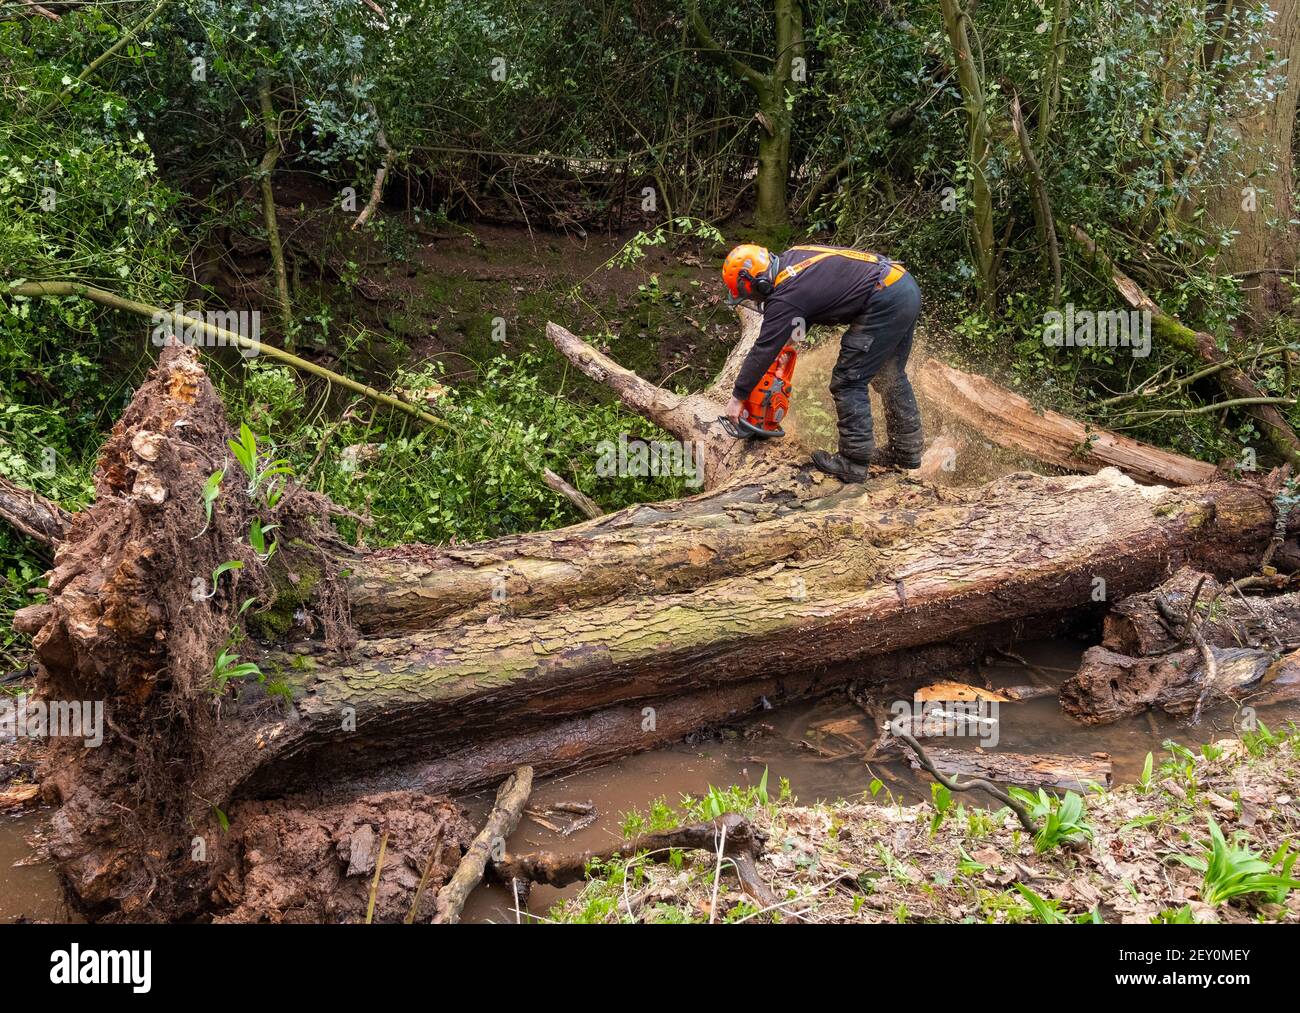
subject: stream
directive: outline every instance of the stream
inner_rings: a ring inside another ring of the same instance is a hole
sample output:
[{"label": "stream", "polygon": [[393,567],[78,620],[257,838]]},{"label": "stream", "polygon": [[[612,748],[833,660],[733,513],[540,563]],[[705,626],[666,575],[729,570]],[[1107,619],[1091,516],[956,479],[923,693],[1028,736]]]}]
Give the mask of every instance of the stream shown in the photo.
[{"label": "stream", "polygon": [[[537,811],[559,803],[590,803],[597,818],[591,824],[566,836],[526,815],[508,843],[510,851],[552,850],[567,852],[606,848],[620,840],[624,813],[645,808],[659,796],[676,805],[682,794],[701,795],[713,786],[757,785],[766,768],[773,797],[782,778],[788,779],[795,797],[805,802],[862,797],[874,777],[886,786],[875,798],[884,805],[892,799],[913,802],[929,798],[929,778],[894,757],[865,764],[859,755],[831,760],[802,743],[817,743],[809,727],[828,720],[862,715],[842,695],[820,701],[786,706],[752,717],[741,728],[758,734],[727,733],[638,754],[590,770],[538,780],[528,809]],[[1190,747],[1234,734],[1232,706],[1208,708],[1197,728],[1154,711],[1099,728],[1079,725],[1062,713],[1054,695],[1001,705],[999,749],[1011,752],[1110,753],[1116,785],[1138,779],[1149,751],[1161,759],[1161,742],[1171,738]],[[48,809],[0,817],[0,922],[77,920],[68,907],[52,864],[41,859],[28,840],[38,839],[49,816]],[[1057,684],[1076,668],[1084,647],[1078,642],[1055,640],[1022,642],[1014,649],[1036,672],[1009,658],[980,667],[995,688],[1050,680]],[[473,893],[463,915],[466,922],[515,922],[513,901],[500,886],[485,884]],[[529,909],[540,916],[559,899],[580,892],[581,883],[561,889],[534,887]],[[1259,709],[1259,717],[1273,729],[1300,718],[1300,702]],[[472,822],[480,826],[495,793],[487,790],[460,799]],[[982,678],[972,671],[953,671],[948,677],[980,686]],[[943,745],[974,748],[977,740],[953,738]],[[989,805],[988,797],[975,791],[971,801]]]}]

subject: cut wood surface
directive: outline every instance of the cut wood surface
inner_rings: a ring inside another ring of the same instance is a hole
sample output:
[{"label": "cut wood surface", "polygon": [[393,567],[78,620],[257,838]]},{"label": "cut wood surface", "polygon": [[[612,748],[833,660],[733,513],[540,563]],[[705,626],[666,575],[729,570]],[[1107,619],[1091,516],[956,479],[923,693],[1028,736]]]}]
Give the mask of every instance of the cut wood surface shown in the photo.
[{"label": "cut wood surface", "polygon": [[1028,400],[985,378],[955,369],[931,357],[923,363],[916,376],[918,390],[945,414],[974,430],[994,444],[1024,454],[1037,461],[1072,472],[1095,472],[1107,467],[1117,467],[1141,483],[1189,485],[1213,481],[1217,470],[1213,464],[1178,455],[1109,431],[1090,426],[1053,411],[1036,408]]}]

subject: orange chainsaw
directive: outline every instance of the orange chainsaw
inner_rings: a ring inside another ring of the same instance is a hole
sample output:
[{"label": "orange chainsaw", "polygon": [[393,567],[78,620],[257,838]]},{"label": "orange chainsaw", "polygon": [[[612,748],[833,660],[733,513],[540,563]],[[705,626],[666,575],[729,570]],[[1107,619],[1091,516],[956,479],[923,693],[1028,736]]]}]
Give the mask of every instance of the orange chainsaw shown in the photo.
[{"label": "orange chainsaw", "polygon": [[789,398],[793,391],[792,380],[798,353],[793,345],[786,345],[742,405],[740,418],[734,426],[725,416],[718,418],[725,431],[731,436],[739,439],[784,437],[785,432],[780,423],[789,410]]}]

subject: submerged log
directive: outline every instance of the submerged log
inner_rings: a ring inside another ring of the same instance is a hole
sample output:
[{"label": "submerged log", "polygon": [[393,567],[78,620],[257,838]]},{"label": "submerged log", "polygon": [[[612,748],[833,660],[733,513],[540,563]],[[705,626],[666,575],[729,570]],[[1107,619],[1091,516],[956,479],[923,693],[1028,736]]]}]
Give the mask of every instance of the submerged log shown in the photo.
[{"label": "submerged log", "polygon": [[[1109,754],[1095,753],[1089,755],[1033,754],[942,747],[927,745],[926,753],[937,769],[948,778],[956,775],[981,778],[1000,783],[1034,788],[1041,787],[1082,792],[1095,785],[1105,788],[1112,786],[1113,771]],[[924,769],[914,754],[908,753],[909,764],[915,769]]]},{"label": "submerged log", "polygon": [[[56,555],[48,602],[34,615],[39,691],[49,699],[104,700],[108,735],[99,750],[69,740],[53,747],[42,776],[45,798],[61,806],[50,847],[79,901],[92,917],[175,918],[204,909],[203,871],[178,860],[200,827],[216,834],[216,812],[235,802],[306,788],[370,789],[459,790],[528,763],[544,773],[643,750],[712,722],[738,718],[784,695],[816,694],[845,683],[867,662],[938,642],[971,642],[1092,606],[1100,581],[1112,597],[1146,591],[1184,561],[1227,575],[1250,572],[1274,529],[1272,492],[1252,484],[1217,482],[1176,489],[1142,486],[1113,468],[1077,478],[1015,474],[978,489],[941,489],[892,474],[849,488],[813,469],[794,440],[745,445],[718,435],[727,371],[710,390],[684,398],[644,382],[554,325],[557,348],[679,439],[701,442],[707,466],[704,492],[684,500],[631,508],[563,529],[459,547],[407,546],[366,554],[341,544],[331,535],[329,501],[292,487],[275,508],[251,501],[235,481],[205,518],[202,487],[216,469],[236,475],[224,412],[192,349],[169,346],[103,447],[93,505],[76,516]],[[241,644],[241,660],[255,660],[267,678],[214,697],[214,666],[248,596],[260,601],[247,623],[262,642]],[[277,526],[281,550],[269,566],[247,548],[247,527],[254,515]],[[213,571],[230,559],[244,564],[213,581]]]}]

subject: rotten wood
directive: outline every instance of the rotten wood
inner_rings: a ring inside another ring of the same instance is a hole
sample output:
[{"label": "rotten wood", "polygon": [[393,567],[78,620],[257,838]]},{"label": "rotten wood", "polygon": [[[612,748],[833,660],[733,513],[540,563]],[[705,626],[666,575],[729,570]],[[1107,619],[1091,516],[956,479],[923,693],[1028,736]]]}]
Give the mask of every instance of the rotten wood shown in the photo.
[{"label": "rotten wood", "polygon": [[1222,585],[1211,575],[1184,567],[1158,588],[1124,598],[1112,608],[1104,623],[1102,643],[1085,652],[1078,671],[1061,686],[1060,701],[1065,712],[1087,724],[1108,723],[1151,708],[1199,719],[1201,707],[1218,702],[1270,703],[1300,697],[1300,671],[1294,649],[1300,645],[1300,592],[1248,598],[1235,583]]},{"label": "rotten wood", "polygon": [[0,475],[0,520],[6,523],[23,535],[51,547],[64,537],[71,519],[71,514],[53,501],[21,486]]}]

